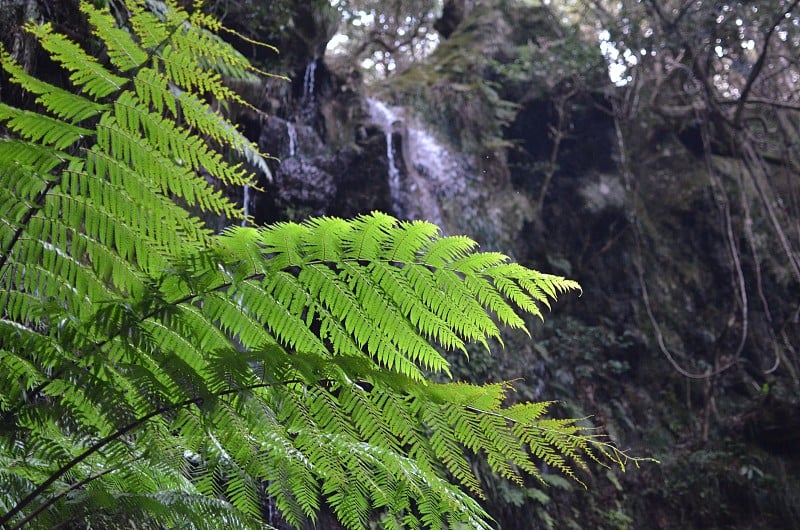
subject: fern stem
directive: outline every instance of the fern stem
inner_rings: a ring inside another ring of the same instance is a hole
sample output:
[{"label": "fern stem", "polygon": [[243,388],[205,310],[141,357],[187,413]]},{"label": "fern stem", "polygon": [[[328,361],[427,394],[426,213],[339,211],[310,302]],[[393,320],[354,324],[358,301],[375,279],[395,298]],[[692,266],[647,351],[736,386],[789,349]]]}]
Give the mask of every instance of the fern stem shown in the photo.
[{"label": "fern stem", "polygon": [[[89,476],[82,480],[70,485],[70,486],[53,497],[50,502],[44,503],[35,509],[18,523],[9,529],[12,530],[19,530],[27,524],[56,501],[71,491],[77,489],[94,480],[119,469],[123,465],[119,465],[105,469],[99,472]],[[65,521],[58,526],[60,526],[69,522],[70,521]]]},{"label": "fern stem", "polygon": [[[82,453],[63,465],[6,513],[0,520],[0,526],[6,528],[10,520],[39,497],[49,487],[73,468],[110,443],[141,426],[151,419],[166,413],[178,410],[191,405],[200,405],[205,398],[195,397],[182,402],[161,407],[147,414],[98,441]],[[218,398],[237,393],[242,391],[303,382],[302,380],[288,380],[275,383],[261,383],[223,391],[213,396]],[[60,494],[48,499],[33,512],[37,514],[53,504],[62,495]],[[28,516],[21,522],[8,529],[17,530],[33,518]]]},{"label": "fern stem", "polygon": [[[33,205],[26,211],[21,220],[19,226],[16,230],[7,247],[0,258],[0,271],[2,271],[7,263],[15,245],[21,237],[24,231],[26,226],[35,213],[44,207],[44,202],[46,197],[53,188],[60,184],[61,178],[59,177],[54,180],[49,181],[33,201]],[[6,311],[6,307],[3,307],[3,315]],[[6,274],[4,270],[2,274]]]}]

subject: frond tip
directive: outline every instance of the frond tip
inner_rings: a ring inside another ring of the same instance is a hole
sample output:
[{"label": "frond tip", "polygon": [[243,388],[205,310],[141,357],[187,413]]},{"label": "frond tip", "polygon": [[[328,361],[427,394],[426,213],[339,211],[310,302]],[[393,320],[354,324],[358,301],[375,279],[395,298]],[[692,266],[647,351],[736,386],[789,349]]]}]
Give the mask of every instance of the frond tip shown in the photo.
[{"label": "frond tip", "polygon": [[[384,214],[375,212],[349,221],[333,218],[311,219],[302,224],[284,223],[260,229],[256,238],[251,229],[231,229],[218,241],[222,247],[251,256],[261,255],[268,259],[237,265],[244,276],[260,275],[263,279],[253,284],[243,303],[251,308],[259,304],[250,295],[273,298],[274,304],[302,318],[307,328],[317,329],[325,344],[325,356],[369,354],[382,367],[416,378],[422,378],[422,371],[447,371],[448,363],[434,346],[464,351],[468,342],[485,342],[490,338],[501,339],[498,324],[526,330],[523,313],[541,316],[540,305],[547,305],[559,292],[579,288],[576,282],[556,276],[548,275],[512,263],[502,254],[476,252],[477,244],[465,237],[440,237],[437,227],[428,223],[399,221]],[[284,344],[292,344],[299,335],[296,326],[280,328],[272,328]]]}]

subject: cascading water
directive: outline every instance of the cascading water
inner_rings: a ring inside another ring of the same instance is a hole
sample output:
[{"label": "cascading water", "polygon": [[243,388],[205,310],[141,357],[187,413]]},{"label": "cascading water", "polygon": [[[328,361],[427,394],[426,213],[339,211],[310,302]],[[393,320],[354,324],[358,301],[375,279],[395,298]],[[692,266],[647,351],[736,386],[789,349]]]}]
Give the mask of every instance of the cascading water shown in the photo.
[{"label": "cascading water", "polygon": [[294,123],[290,121],[287,121],[287,133],[289,141],[289,157],[294,157],[296,154],[297,136],[297,132]]},{"label": "cascading water", "polygon": [[[440,142],[412,117],[407,118],[402,109],[392,108],[380,101],[368,97],[371,120],[387,134],[387,156],[389,160],[389,183],[392,202],[397,215],[409,218],[429,220],[445,229],[458,229],[460,218],[469,211],[470,206],[467,202],[468,184],[473,178],[474,171],[465,157],[452,152]],[[401,133],[403,141],[401,154],[406,172],[402,179],[397,167],[391,138],[393,133]]]},{"label": "cascading water", "polygon": [[396,164],[393,143],[393,135],[395,131],[395,123],[399,121],[398,115],[394,112],[384,103],[369,97],[368,100],[371,120],[383,130],[385,135],[388,165],[388,181],[391,201],[395,211],[393,213],[399,217],[404,217],[403,210],[404,212],[401,185],[400,172]]},{"label": "cascading water", "polygon": [[246,226],[248,221],[247,218],[250,214],[250,186],[246,184],[243,188],[243,208],[245,217],[242,221],[240,226]]},{"label": "cascading water", "polygon": [[[446,233],[464,233],[480,241],[483,248],[500,250],[508,254],[518,233],[532,212],[528,198],[516,192],[510,184],[502,181],[502,174],[487,174],[486,170],[480,170],[478,161],[471,155],[454,150],[431,134],[429,126],[425,126],[419,121],[411,121],[408,125],[404,143],[404,155],[407,168],[412,160],[407,184],[416,212],[443,228]],[[485,154],[488,161],[491,155]]]},{"label": "cascading water", "polygon": [[[531,211],[528,201],[510,186],[497,183],[497,179],[480,170],[478,162],[471,155],[456,151],[435,136],[431,127],[402,107],[390,107],[378,100],[368,98],[371,122],[380,127],[387,139],[388,177],[393,213],[399,217],[409,219],[425,219],[439,226],[446,234],[463,233],[479,239],[486,248],[498,248],[506,252]],[[398,134],[402,137],[402,149],[391,139]],[[398,168],[403,167],[402,175]]]},{"label": "cascading water", "polygon": [[303,89],[303,100],[310,100],[314,98],[315,82],[317,62],[316,60],[312,60],[307,66],[304,74]]},{"label": "cascading water", "polygon": [[407,132],[407,148],[413,162],[412,166],[416,175],[415,184],[420,185],[423,180],[427,188],[438,201],[450,197],[460,197],[466,192],[466,185],[471,176],[468,170],[466,161],[461,159],[445,147],[423,128],[415,124],[408,127]]}]

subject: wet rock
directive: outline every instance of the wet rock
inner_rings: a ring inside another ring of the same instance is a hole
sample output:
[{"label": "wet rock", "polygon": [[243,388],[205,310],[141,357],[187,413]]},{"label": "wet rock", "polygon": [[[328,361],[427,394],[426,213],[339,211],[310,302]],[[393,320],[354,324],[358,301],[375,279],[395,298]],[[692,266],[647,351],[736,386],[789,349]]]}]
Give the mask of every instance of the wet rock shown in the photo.
[{"label": "wet rock", "polygon": [[436,20],[434,27],[444,39],[449,38],[464,18],[465,12],[465,0],[447,0],[444,4],[442,14],[440,18]]},{"label": "wet rock", "polygon": [[308,156],[316,156],[324,151],[324,144],[314,129],[306,124],[271,116],[264,121],[259,139],[259,145],[263,152],[267,152],[282,160],[289,157],[301,155]]},{"label": "wet rock", "polygon": [[275,176],[275,185],[276,203],[280,206],[297,210],[314,215],[323,215],[328,213],[329,204],[335,196],[337,191],[334,177],[316,165],[310,160],[295,157],[283,160]]}]

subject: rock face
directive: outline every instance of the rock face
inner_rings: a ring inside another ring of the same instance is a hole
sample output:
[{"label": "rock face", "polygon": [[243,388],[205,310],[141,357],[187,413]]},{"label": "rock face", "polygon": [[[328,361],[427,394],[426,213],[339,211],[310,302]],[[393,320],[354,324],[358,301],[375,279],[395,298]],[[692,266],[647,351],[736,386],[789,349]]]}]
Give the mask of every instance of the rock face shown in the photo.
[{"label": "rock face", "polygon": [[310,215],[352,215],[379,208],[401,218],[429,220],[439,225],[447,233],[469,233],[491,248],[505,248],[510,253],[517,233],[532,216],[532,203],[511,185],[504,159],[494,160],[504,152],[471,153],[460,150],[444,139],[437,138],[437,131],[408,107],[389,105],[374,97],[347,95],[350,123],[330,121],[340,116],[322,111],[342,106],[336,99],[317,101],[313,104],[317,111],[309,113],[307,96],[287,107],[288,120],[272,116],[263,122],[258,142],[263,151],[273,153],[281,160],[273,166],[274,179],[265,193],[256,197],[255,218],[261,221],[278,219],[282,213],[298,217]]}]

